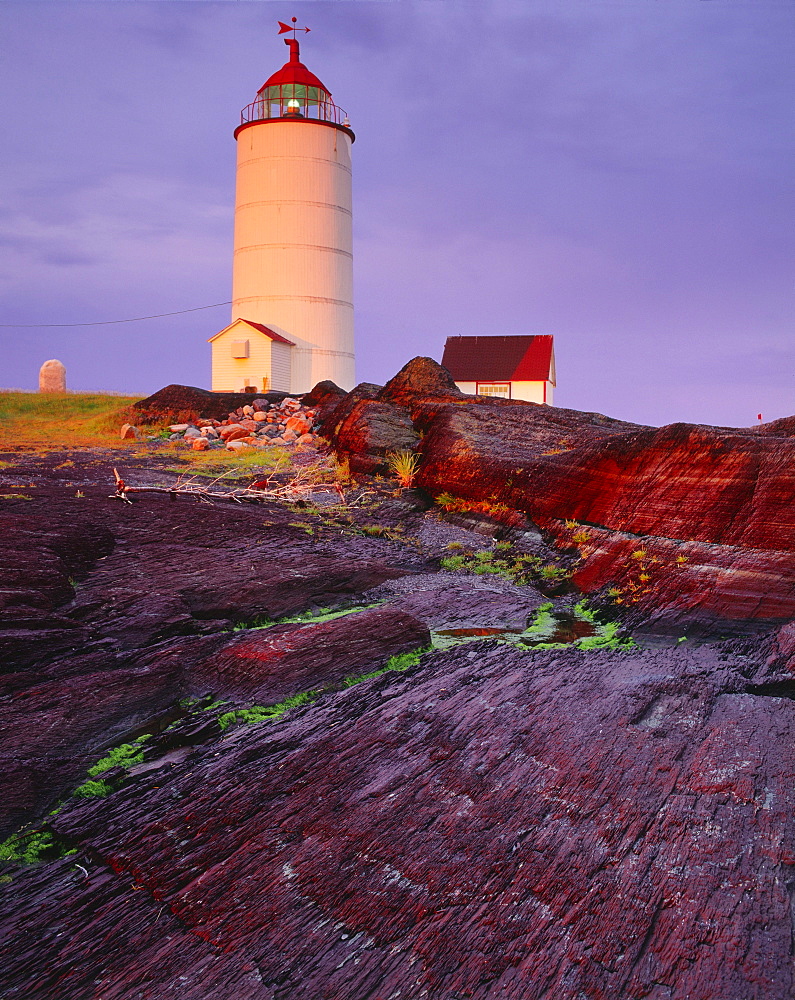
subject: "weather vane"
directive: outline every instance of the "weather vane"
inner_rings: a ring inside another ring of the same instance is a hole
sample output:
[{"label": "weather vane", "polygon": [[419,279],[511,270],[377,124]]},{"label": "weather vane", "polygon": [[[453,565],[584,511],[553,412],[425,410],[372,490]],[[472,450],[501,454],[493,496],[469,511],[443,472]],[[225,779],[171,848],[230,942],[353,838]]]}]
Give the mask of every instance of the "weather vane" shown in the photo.
[{"label": "weather vane", "polygon": [[290,25],[284,23],[280,21],[277,22],[279,26],[279,34],[281,34],[292,31],[294,39],[296,37],[295,33],[299,30],[306,32],[312,30],[308,27],[300,28],[296,26],[297,18],[292,16],[291,21],[294,22]]}]

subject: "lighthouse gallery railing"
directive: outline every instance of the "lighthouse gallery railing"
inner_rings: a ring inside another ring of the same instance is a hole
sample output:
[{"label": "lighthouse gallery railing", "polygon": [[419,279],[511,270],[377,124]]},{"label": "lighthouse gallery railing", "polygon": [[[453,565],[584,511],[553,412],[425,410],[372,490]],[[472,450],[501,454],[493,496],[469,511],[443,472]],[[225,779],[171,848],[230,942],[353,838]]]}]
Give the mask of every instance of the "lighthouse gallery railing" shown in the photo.
[{"label": "lighthouse gallery railing", "polygon": [[280,100],[257,100],[241,110],[241,125],[256,121],[276,119],[305,119],[322,121],[349,127],[349,123],[346,112],[330,101],[297,99],[291,95]]}]

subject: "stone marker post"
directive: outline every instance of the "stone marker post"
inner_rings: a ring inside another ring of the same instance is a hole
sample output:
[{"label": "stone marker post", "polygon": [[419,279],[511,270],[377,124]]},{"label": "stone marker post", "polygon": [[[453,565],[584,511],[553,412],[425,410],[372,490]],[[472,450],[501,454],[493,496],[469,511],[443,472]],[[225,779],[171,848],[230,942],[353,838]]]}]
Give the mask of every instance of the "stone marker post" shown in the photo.
[{"label": "stone marker post", "polygon": [[53,359],[45,362],[42,366],[39,373],[39,392],[44,393],[66,393],[66,367],[58,360]]}]

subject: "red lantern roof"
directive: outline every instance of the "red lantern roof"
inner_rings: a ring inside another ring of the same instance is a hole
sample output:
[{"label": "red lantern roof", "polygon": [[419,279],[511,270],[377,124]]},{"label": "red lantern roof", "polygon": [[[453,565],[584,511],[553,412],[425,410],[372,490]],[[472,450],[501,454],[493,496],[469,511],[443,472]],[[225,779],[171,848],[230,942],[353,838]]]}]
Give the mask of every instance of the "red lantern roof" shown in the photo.
[{"label": "red lantern roof", "polygon": [[299,55],[299,44],[297,39],[283,39],[290,48],[290,60],[279,70],[270,76],[260,89],[260,93],[264,88],[297,84],[312,87],[316,87],[323,91],[328,98],[332,95],[321,81],[300,62]]}]

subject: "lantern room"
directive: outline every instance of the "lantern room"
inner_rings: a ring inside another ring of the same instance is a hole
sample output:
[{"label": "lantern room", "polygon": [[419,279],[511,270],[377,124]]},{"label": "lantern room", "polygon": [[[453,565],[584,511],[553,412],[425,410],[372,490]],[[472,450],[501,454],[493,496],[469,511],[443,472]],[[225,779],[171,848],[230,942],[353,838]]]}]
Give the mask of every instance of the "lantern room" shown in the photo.
[{"label": "lantern room", "polygon": [[283,39],[290,49],[290,59],[281,69],[271,75],[258,92],[256,100],[241,111],[241,123],[271,119],[309,119],[347,126],[348,120],[344,111],[336,106],[331,99],[331,94],[321,81],[300,61],[299,43],[297,39]]}]

